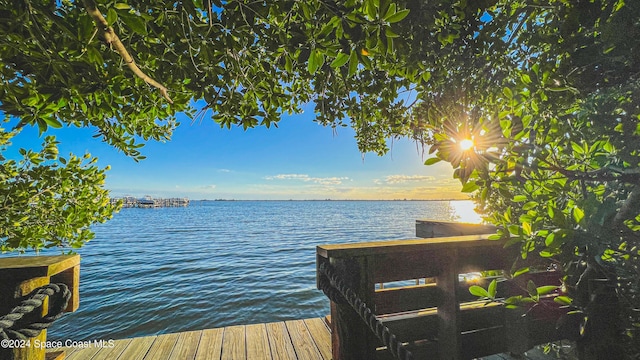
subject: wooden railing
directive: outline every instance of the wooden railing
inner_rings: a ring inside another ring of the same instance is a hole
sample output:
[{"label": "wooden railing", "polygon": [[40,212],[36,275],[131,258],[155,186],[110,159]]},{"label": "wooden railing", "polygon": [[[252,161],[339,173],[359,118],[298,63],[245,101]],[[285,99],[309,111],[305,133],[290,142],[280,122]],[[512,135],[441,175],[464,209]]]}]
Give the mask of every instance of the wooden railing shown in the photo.
[{"label": "wooden railing", "polygon": [[[462,281],[460,274],[491,270],[509,269],[517,255],[512,250],[504,249],[504,242],[488,240],[487,234],[438,238],[317,246],[317,264],[329,263],[348,285],[372,310],[376,315],[408,348],[416,359],[469,359],[507,351],[521,353],[537,344],[565,338],[565,331],[556,329],[557,320],[567,311],[553,302],[553,295],[543,299],[533,308],[506,309],[501,302],[480,301],[469,293],[468,287],[475,284],[486,286],[492,278],[477,279],[473,282]],[[331,302],[331,321],[333,359],[390,359],[390,354],[349,305]],[[555,271],[544,271],[520,276],[511,280],[499,278],[498,295],[504,296],[527,295],[527,282],[532,279],[536,285],[560,285],[560,273]],[[424,278],[436,280],[418,285],[392,287],[375,285]]]}]

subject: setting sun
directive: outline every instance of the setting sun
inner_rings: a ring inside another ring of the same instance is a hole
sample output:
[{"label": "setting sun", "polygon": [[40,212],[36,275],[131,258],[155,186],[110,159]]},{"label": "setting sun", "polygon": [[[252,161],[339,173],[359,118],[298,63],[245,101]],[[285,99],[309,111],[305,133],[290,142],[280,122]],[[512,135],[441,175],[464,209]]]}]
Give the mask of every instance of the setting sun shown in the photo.
[{"label": "setting sun", "polygon": [[473,140],[469,139],[465,139],[460,141],[459,145],[462,151],[466,151],[471,149],[472,147],[473,149],[474,144]]}]

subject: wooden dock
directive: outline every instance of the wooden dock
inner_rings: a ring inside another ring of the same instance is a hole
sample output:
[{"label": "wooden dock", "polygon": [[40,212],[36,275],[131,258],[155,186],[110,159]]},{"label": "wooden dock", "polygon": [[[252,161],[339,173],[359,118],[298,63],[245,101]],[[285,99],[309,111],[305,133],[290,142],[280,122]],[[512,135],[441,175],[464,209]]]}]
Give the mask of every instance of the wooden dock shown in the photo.
[{"label": "wooden dock", "polygon": [[189,206],[190,200],[187,198],[153,198],[147,195],[143,198],[136,198],[131,196],[127,196],[119,198],[111,198],[109,202],[114,205],[120,202],[123,208],[148,208],[171,207],[185,207]]},{"label": "wooden dock", "polygon": [[116,340],[113,347],[97,345],[85,348],[67,348],[66,360],[209,360],[216,359],[231,360],[254,359],[331,360],[331,343],[329,330],[322,318],[296,320],[264,324],[242,325],[137,338]]},{"label": "wooden dock", "polygon": [[[315,318],[263,324],[243,325],[152,336],[115,340],[112,347],[106,344],[81,348],[82,347],[66,348],[66,360],[213,360],[217,359],[234,360],[332,360],[330,331],[324,319]],[[485,360],[549,360],[556,357],[545,354],[539,349],[533,349],[514,357],[506,354],[499,354],[481,358]]]}]

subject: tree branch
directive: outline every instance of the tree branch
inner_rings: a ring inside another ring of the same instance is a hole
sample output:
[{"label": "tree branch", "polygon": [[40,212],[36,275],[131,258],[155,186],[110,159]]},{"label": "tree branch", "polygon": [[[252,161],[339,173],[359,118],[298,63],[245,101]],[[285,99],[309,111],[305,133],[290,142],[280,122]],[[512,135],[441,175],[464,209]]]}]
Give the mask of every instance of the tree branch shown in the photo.
[{"label": "tree branch", "polygon": [[630,184],[640,185],[640,172],[636,171],[632,169],[628,171],[619,171],[615,169],[605,167],[604,168],[588,171],[580,171],[568,170],[562,167],[550,163],[542,159],[540,161],[548,165],[547,167],[539,167],[540,170],[554,171],[559,173],[570,180],[577,180],[591,182],[596,182],[617,181]]},{"label": "tree branch", "polygon": [[640,186],[636,185],[629,194],[627,198],[624,202],[615,216],[613,220],[612,228],[622,228],[625,220],[633,218],[637,215],[640,204]]},{"label": "tree branch", "polygon": [[113,29],[108,23],[102,14],[97,8],[96,3],[92,0],[83,0],[87,12],[91,17],[104,37],[105,41],[117,51],[131,71],[137,76],[150,85],[159,89],[164,98],[171,104],[173,104],[173,100],[169,97],[167,88],[144,73],[136,64],[133,58],[129,53]]}]

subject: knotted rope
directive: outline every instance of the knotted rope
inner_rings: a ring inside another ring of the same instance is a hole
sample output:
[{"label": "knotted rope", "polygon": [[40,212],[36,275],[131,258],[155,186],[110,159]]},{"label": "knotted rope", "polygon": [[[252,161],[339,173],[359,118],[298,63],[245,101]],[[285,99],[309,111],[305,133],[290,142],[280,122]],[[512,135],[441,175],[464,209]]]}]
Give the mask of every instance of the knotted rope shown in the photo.
[{"label": "knotted rope", "polygon": [[[66,284],[49,284],[34,290],[28,298],[24,300],[8,314],[0,317],[0,339],[14,339],[25,340],[32,337],[38,336],[42,330],[47,329],[53,322],[61,317],[68,304],[71,297],[71,292]],[[47,315],[31,323],[23,324],[20,320],[26,315],[38,310],[43,304],[45,297],[49,297],[49,310]]]},{"label": "knotted rope", "polygon": [[367,305],[359,297],[354,291],[349,288],[330,264],[326,263],[322,263],[319,268],[321,275],[319,279],[319,284],[322,291],[333,301],[339,304],[349,304],[369,327],[369,328],[391,353],[395,359],[404,360],[413,360],[413,355],[402,343],[398,341],[396,335],[391,332],[375,315]]}]

